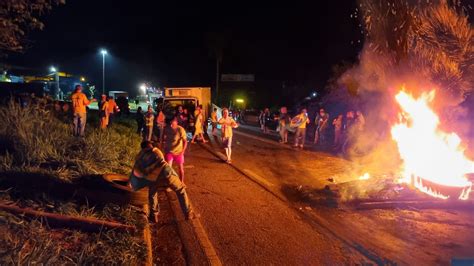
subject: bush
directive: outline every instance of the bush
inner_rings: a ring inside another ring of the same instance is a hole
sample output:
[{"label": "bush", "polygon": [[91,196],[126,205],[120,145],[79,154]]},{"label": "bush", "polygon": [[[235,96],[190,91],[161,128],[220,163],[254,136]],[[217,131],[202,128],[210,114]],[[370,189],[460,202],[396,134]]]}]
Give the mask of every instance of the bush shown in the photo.
[{"label": "bush", "polygon": [[0,107],[0,124],[6,125],[0,128],[0,141],[3,147],[0,151],[0,171],[47,172],[65,180],[70,180],[75,177],[83,175],[111,172],[128,173],[133,162],[134,157],[139,148],[140,137],[136,134],[132,122],[125,119],[119,119],[110,129],[104,130],[94,128],[92,124],[87,125],[86,138],[77,138],[72,136],[71,125],[58,119],[52,112],[33,106],[24,108],[12,102],[7,106]]}]

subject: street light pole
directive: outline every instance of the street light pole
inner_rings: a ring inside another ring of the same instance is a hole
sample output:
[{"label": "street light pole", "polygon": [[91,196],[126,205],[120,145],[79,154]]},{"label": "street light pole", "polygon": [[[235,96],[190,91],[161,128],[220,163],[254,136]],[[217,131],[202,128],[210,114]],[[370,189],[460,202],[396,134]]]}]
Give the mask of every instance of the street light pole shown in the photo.
[{"label": "street light pole", "polygon": [[54,78],[55,80],[56,86],[54,94],[55,99],[63,100],[61,99],[60,98],[60,90],[61,92],[59,85],[59,74],[57,69],[53,66],[50,69],[50,71],[54,74]]},{"label": "street light pole", "polygon": [[102,86],[102,94],[105,94],[105,56],[107,53],[108,52],[104,49],[102,49],[101,52],[103,60],[103,69],[102,73],[103,71]]}]

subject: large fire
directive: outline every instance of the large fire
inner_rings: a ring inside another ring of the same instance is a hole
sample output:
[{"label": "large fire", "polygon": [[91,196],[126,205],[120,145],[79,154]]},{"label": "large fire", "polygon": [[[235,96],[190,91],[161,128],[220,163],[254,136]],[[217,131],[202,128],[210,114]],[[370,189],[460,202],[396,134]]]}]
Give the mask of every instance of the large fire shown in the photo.
[{"label": "large fire", "polygon": [[446,133],[438,128],[440,122],[437,114],[430,108],[429,103],[432,102],[435,96],[435,90],[422,94],[419,98],[415,98],[403,91],[399,92],[395,97],[402,110],[399,115],[400,120],[397,124],[393,125],[391,130],[392,138],[396,141],[401,158],[403,162],[402,169],[402,182],[410,183],[423,192],[435,197],[445,199],[451,197],[441,193],[428,184],[434,184],[442,186],[459,188],[460,193],[459,198],[464,200],[468,198],[471,190],[472,184],[465,175],[474,172],[474,162],[468,159],[464,154],[464,149],[460,146],[461,140],[456,133]]}]

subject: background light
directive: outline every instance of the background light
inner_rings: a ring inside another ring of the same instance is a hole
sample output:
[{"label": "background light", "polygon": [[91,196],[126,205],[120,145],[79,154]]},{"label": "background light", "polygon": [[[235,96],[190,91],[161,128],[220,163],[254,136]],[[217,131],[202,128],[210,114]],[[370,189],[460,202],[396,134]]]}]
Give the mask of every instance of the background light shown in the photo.
[{"label": "background light", "polygon": [[56,72],[56,68],[53,66],[51,67],[50,68],[51,73],[52,72]]},{"label": "background light", "polygon": [[142,92],[145,93],[146,91],[146,85],[145,84],[141,84],[143,85],[139,85],[141,86],[139,87]]},{"label": "background light", "polygon": [[102,50],[100,51],[102,55],[106,55],[107,53],[108,52],[104,49],[100,49]]},{"label": "background light", "polygon": [[84,79],[86,78],[82,77],[80,79],[81,82],[84,82],[86,80]]},{"label": "background light", "polygon": [[236,102],[239,103],[244,103],[244,100],[242,99],[236,99]]}]

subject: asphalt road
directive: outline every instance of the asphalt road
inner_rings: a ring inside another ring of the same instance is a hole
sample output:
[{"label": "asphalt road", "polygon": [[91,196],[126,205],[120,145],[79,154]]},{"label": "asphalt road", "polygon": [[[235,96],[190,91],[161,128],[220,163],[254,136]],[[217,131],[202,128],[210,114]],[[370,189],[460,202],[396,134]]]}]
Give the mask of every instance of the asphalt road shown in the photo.
[{"label": "asphalt road", "polygon": [[286,204],[215,157],[198,145],[191,145],[186,157],[186,183],[190,197],[197,211],[201,213],[201,221],[220,259],[224,265],[330,265],[341,264],[357,264],[367,262],[365,258],[351,248],[331,236],[317,230],[306,222],[296,213],[295,209]]},{"label": "asphalt road", "polygon": [[[233,165],[254,177],[260,185],[256,184],[197,145],[192,144],[186,158],[187,172],[187,182],[192,200],[202,215],[203,224],[224,264],[351,264],[365,262],[429,265],[448,264],[455,258],[474,258],[474,213],[470,211],[442,209],[420,210],[416,208],[362,211],[322,208],[307,203],[291,194],[300,186],[312,189],[319,189],[330,183],[327,178],[334,178],[341,182],[355,179],[367,169],[377,165],[360,165],[326,153],[296,150],[280,145],[235,133],[233,149]],[[214,141],[206,145],[216,150],[220,149],[219,144]]]}]

